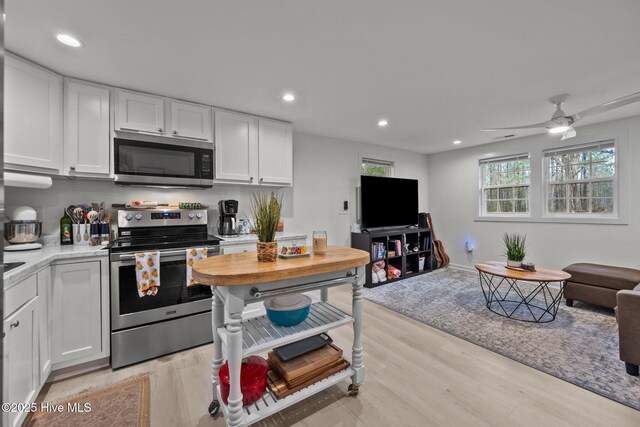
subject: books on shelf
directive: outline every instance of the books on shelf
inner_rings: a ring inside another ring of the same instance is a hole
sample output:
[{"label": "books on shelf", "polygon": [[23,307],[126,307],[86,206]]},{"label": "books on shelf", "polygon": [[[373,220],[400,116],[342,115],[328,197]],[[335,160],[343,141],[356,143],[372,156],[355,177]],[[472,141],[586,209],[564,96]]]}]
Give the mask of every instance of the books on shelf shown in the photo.
[{"label": "books on shelf", "polygon": [[384,243],[380,242],[373,242],[372,245],[371,252],[371,256],[373,260],[377,260],[382,259],[386,257],[386,248]]},{"label": "books on shelf", "polygon": [[431,246],[431,237],[429,236],[423,238],[421,250],[430,250]]},{"label": "books on shelf", "polygon": [[395,240],[389,240],[389,247],[395,249],[395,252],[396,256],[401,256],[403,253],[402,248],[402,244],[401,240],[397,239]]}]

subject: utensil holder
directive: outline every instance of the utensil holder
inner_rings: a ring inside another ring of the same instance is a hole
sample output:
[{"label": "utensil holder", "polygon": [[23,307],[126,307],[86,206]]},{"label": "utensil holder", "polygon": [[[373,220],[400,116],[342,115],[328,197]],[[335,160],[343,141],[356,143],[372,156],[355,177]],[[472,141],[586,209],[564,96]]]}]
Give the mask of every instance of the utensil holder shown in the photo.
[{"label": "utensil holder", "polygon": [[[74,245],[83,246],[90,246],[90,239],[84,240],[85,232],[89,234],[89,224],[82,223],[80,224],[72,224],[72,231],[73,241]],[[77,240],[78,231],[81,237],[80,241]]]}]

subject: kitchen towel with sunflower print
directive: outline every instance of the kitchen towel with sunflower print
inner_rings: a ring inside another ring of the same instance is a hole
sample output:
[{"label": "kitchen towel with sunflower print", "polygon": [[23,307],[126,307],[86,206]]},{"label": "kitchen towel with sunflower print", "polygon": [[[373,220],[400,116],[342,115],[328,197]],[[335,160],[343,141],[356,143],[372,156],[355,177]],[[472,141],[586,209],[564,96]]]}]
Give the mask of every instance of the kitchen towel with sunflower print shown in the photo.
[{"label": "kitchen towel with sunflower print", "polygon": [[207,258],[207,248],[190,248],[186,250],[186,257],[187,261],[186,270],[186,282],[187,286],[192,286],[199,284],[192,278],[192,267],[194,262],[202,259]]},{"label": "kitchen towel with sunflower print", "polygon": [[136,276],[138,293],[140,297],[149,296],[154,296],[157,294],[160,283],[160,257],[159,252],[155,251],[149,252],[135,253],[136,269]]}]

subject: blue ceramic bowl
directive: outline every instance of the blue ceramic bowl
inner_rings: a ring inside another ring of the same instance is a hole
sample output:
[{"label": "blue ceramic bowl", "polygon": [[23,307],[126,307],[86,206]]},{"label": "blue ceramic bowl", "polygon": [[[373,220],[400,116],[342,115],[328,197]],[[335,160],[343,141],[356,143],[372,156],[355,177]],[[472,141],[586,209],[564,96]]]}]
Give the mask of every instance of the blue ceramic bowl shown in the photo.
[{"label": "blue ceramic bowl", "polygon": [[274,324],[278,326],[294,326],[304,321],[307,317],[309,313],[312,300],[308,296],[301,294],[294,294],[275,297],[269,299],[264,302],[268,319]]}]

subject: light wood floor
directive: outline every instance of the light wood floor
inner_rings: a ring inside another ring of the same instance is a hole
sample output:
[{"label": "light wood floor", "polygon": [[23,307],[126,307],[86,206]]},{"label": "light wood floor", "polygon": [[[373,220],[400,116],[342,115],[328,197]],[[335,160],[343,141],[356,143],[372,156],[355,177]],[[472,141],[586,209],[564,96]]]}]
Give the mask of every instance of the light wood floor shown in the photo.
[{"label": "light wood floor", "polygon": [[[364,340],[366,379],[357,398],[346,396],[347,381],[262,422],[261,426],[562,426],[640,426],[640,412],[600,396],[410,319],[364,300]],[[153,427],[178,426],[224,426],[223,417],[213,420],[206,411],[212,397],[209,375],[212,346],[207,345],[115,371],[105,369],[51,384],[42,391],[37,401],[49,401],[59,399],[87,388],[98,387],[143,372],[151,372],[151,422]],[[350,311],[350,288],[331,289],[330,301],[343,310]],[[350,354],[351,331],[348,326],[330,333],[337,344]]]}]

